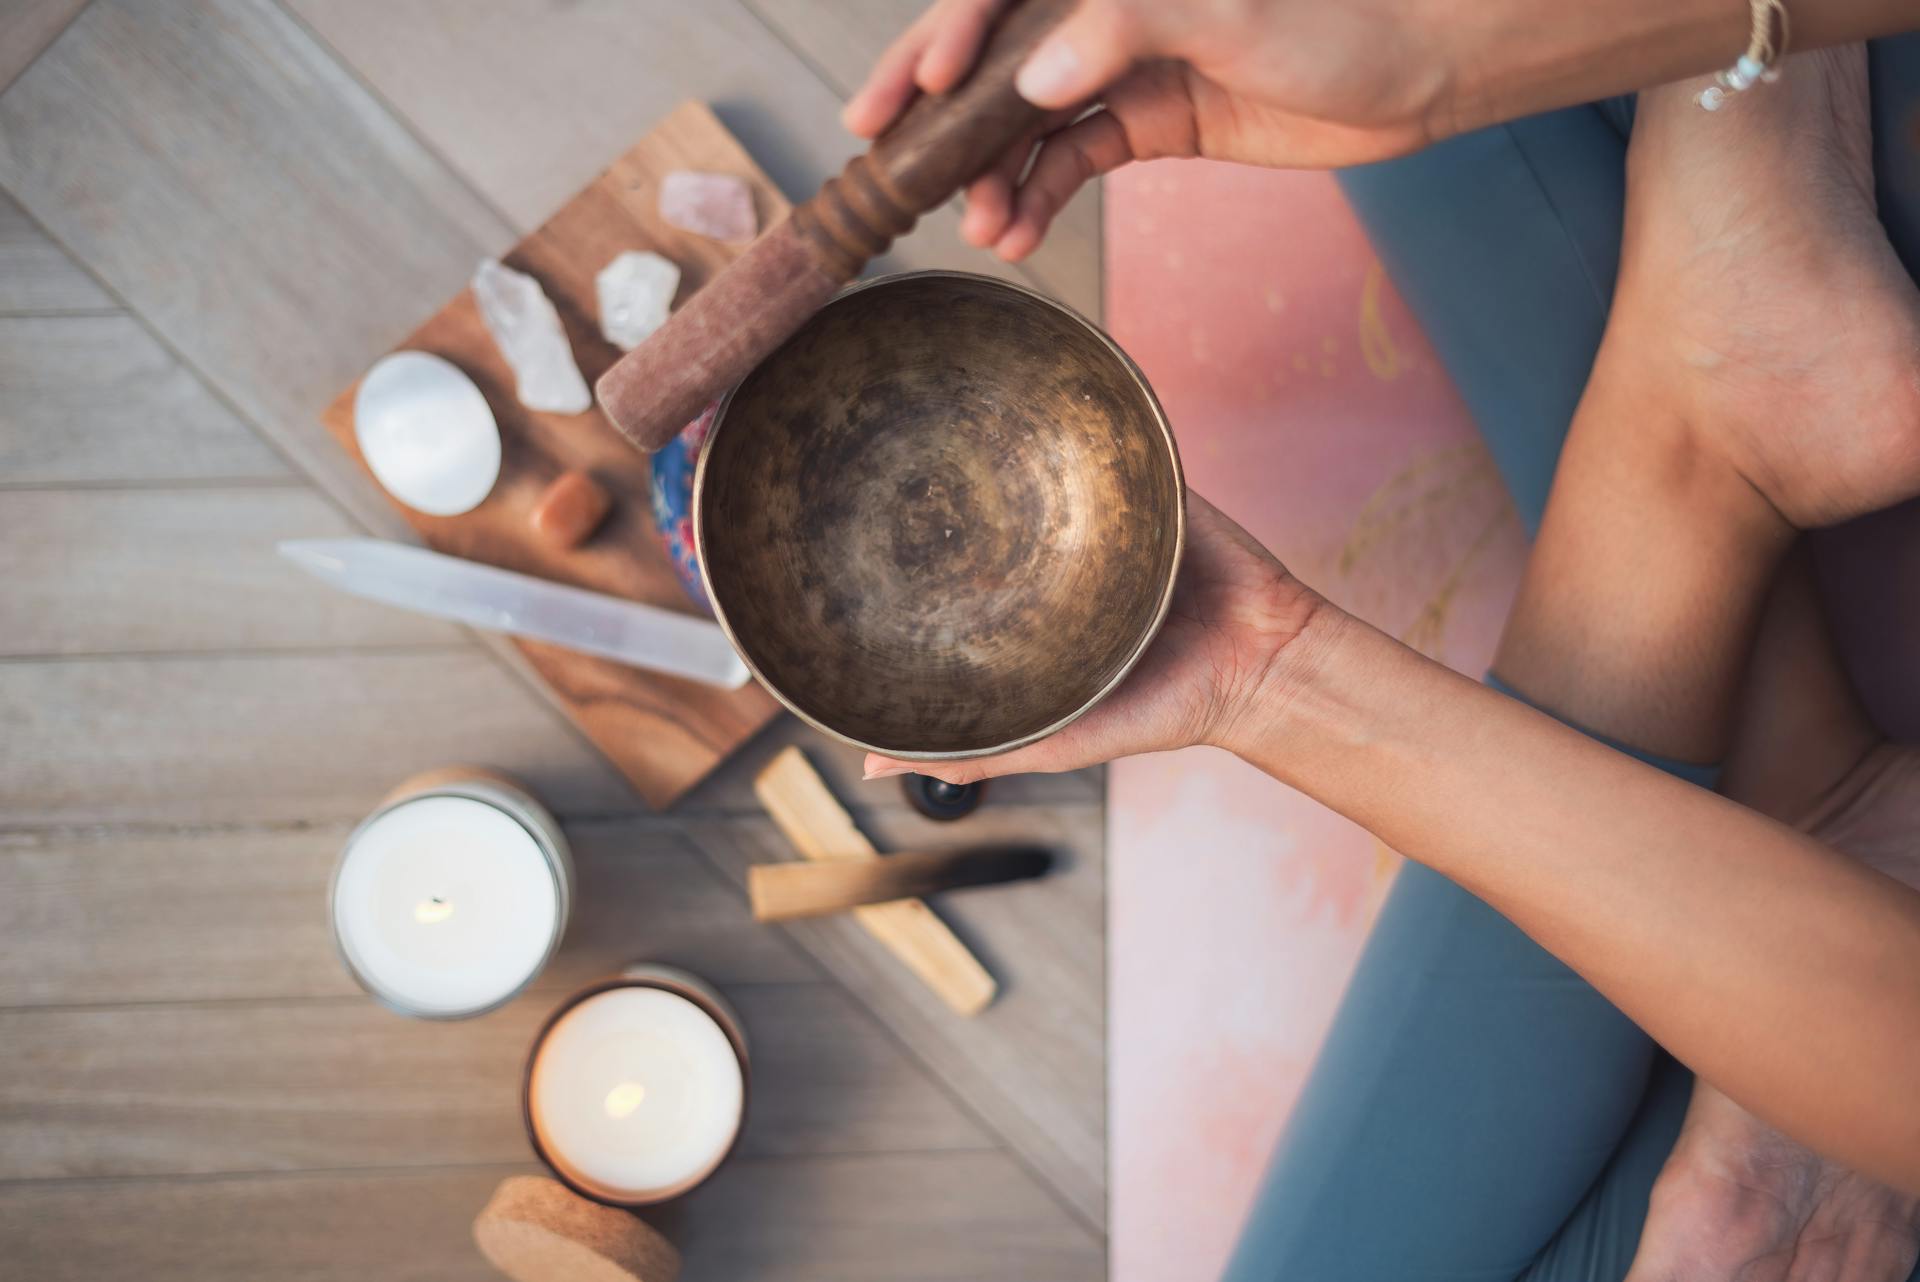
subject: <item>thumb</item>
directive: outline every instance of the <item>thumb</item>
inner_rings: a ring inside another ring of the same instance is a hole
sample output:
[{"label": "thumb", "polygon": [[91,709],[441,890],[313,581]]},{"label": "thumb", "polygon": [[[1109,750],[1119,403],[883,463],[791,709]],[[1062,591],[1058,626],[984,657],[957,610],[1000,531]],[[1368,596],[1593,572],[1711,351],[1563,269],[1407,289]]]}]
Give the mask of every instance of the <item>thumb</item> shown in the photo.
[{"label": "thumb", "polygon": [[1106,0],[1082,0],[1071,15],[1040,43],[1015,74],[1015,88],[1030,104],[1049,109],[1061,109],[1091,100],[1126,73],[1143,50],[1134,22],[1118,5]]}]

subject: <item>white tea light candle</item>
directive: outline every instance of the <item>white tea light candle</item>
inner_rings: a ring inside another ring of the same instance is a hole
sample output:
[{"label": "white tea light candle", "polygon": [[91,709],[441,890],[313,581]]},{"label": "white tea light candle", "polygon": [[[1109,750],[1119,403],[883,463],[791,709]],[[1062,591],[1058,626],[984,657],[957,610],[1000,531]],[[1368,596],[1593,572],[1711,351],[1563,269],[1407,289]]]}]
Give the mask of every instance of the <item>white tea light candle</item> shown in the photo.
[{"label": "white tea light candle", "polygon": [[536,1151],[562,1181],[583,1195],[618,1206],[640,1206],[677,1196],[706,1179],[732,1149],[743,1123],[747,1080],[745,1045],[736,1016],[716,992],[689,974],[666,967],[637,967],[574,998],[554,1016],[533,1046],[524,1093],[527,1121]]},{"label": "white tea light candle", "polygon": [[367,465],[384,488],[401,503],[429,515],[450,516],[470,511],[488,497],[501,471],[502,449],[497,422],[483,394],[464,372],[440,356],[418,351],[399,351],[378,361],[363,378],[355,397],[354,419],[356,443]]},{"label": "white tea light candle", "polygon": [[509,1000],[538,974],[564,934],[571,893],[571,863],[558,825],[541,805],[509,779],[476,769],[458,768],[411,779],[350,836],[336,869],[330,900],[335,941],[351,973],[373,996],[402,1013],[434,1019],[476,1015]]}]

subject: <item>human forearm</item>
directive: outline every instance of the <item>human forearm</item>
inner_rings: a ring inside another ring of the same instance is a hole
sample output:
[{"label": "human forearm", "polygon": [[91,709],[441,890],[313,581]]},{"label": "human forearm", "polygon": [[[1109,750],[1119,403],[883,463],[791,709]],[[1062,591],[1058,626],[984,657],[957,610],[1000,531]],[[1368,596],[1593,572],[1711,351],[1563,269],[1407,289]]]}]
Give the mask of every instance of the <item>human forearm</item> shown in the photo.
[{"label": "human forearm", "polygon": [[[1427,21],[1453,81],[1440,103],[1434,131],[1444,135],[1723,69],[1745,50],[1751,27],[1750,7],[1741,0],[1631,0],[1599,5],[1568,0],[1434,0]],[[1788,0],[1792,50],[1827,47],[1920,28],[1920,6],[1912,0]]]},{"label": "human forearm", "polygon": [[1328,606],[1293,646],[1282,670],[1228,746],[1264,770],[1360,822],[1390,844],[1478,893],[1585,977],[1675,1054],[1785,1131],[1894,1182],[1920,1190],[1920,1104],[1910,1090],[1920,1038],[1920,896],[1760,816],[1617,754],[1526,707],[1467,681]]}]

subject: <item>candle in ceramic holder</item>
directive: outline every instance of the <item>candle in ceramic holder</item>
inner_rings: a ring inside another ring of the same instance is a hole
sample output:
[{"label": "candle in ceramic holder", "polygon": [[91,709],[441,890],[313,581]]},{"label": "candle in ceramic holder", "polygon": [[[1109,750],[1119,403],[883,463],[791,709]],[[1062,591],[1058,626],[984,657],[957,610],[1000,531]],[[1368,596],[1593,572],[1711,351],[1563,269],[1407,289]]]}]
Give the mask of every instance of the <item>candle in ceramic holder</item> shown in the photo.
[{"label": "candle in ceramic holder", "polygon": [[329,901],[337,949],[356,980],[381,1002],[404,1014],[428,1018],[463,1018],[495,1008],[519,993],[542,969],[564,934],[572,891],[571,858],[557,821],[513,779],[477,768],[455,767],[418,776],[399,786],[349,838],[335,870]]},{"label": "candle in ceramic holder", "polygon": [[743,1124],[748,1073],[746,1049],[738,1018],[717,992],[695,977],[667,966],[642,966],[583,991],[554,1014],[533,1043],[522,1096],[528,1130],[536,1153],[565,1184],[593,1200],[622,1207],[642,1206],[678,1196],[705,1180],[733,1149]]}]

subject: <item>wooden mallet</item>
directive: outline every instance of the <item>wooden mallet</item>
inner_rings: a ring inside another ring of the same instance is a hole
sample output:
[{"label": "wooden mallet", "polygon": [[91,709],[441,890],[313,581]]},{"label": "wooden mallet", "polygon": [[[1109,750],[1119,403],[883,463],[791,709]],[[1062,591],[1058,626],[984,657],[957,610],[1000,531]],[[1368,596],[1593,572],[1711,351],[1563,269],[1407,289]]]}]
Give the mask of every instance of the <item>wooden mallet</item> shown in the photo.
[{"label": "wooden mallet", "polygon": [[1018,96],[1012,82],[1021,63],[1072,6],[1072,0],[1023,0],[1001,17],[969,78],[949,94],[920,97],[884,135],[699,291],[655,333],[597,380],[597,399],[609,419],[636,446],[649,453],[665,445],[711,401],[737,383],[927,211],[939,206],[1041,123],[1044,113]]}]

